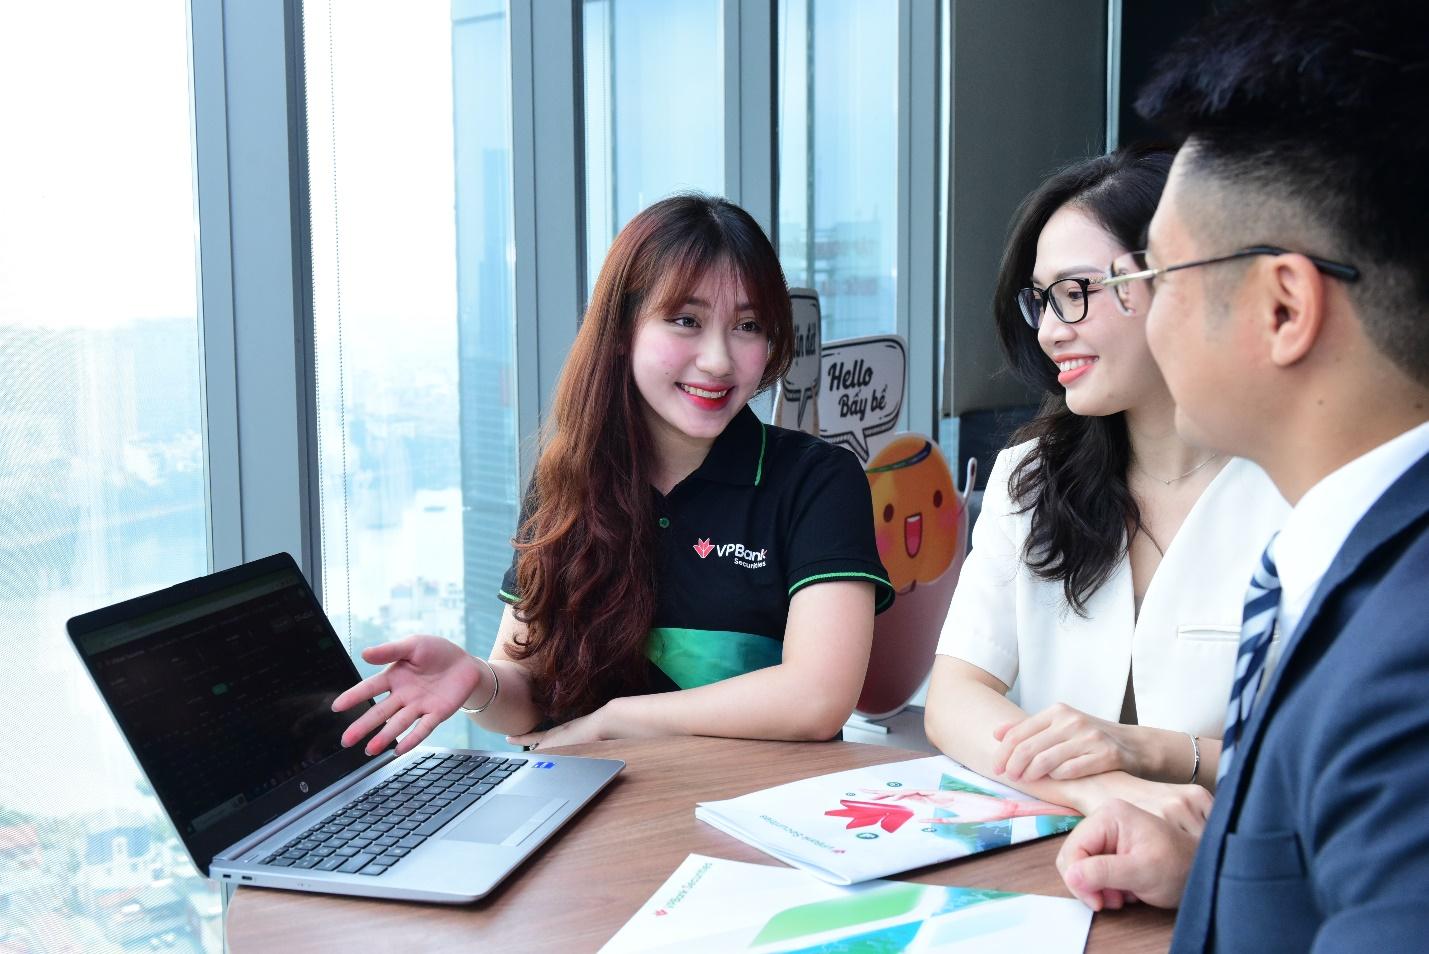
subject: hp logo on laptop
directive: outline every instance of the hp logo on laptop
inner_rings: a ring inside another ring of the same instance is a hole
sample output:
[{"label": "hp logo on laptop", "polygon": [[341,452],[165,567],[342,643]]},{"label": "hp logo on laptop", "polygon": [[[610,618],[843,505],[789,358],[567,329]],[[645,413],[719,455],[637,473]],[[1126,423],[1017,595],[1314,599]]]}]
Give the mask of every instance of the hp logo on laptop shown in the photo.
[{"label": "hp logo on laptop", "polygon": [[301,781],[299,787],[301,792],[305,794],[309,792],[309,784],[305,781]]},{"label": "hp logo on laptop", "polygon": [[534,767],[540,769],[550,769],[555,767],[555,763],[548,761],[538,761],[534,763]]}]

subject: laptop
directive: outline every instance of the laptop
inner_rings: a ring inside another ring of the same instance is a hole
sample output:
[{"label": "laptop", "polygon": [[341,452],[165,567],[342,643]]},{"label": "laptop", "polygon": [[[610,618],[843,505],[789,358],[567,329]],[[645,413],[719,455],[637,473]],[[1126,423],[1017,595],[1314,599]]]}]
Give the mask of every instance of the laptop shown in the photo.
[{"label": "laptop", "polygon": [[399,757],[392,748],[368,758],[360,745],[342,749],[339,736],[372,702],[335,714],[330,703],[361,677],[293,559],[285,552],[76,617],[66,624],[71,639],[197,869],[219,882],[349,895],[461,904],[485,896],[610,782],[625,765],[622,761],[568,756],[419,747]]}]

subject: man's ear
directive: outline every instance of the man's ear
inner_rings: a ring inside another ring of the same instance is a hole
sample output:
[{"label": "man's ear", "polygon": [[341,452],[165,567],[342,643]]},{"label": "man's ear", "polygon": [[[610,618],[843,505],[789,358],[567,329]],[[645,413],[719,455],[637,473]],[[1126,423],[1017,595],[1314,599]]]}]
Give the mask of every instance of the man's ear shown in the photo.
[{"label": "man's ear", "polygon": [[1308,355],[1323,331],[1326,305],[1326,279],[1306,256],[1292,253],[1274,257],[1263,264],[1261,277],[1270,324],[1267,330],[1270,337],[1270,359],[1278,367],[1287,367],[1296,364]]}]

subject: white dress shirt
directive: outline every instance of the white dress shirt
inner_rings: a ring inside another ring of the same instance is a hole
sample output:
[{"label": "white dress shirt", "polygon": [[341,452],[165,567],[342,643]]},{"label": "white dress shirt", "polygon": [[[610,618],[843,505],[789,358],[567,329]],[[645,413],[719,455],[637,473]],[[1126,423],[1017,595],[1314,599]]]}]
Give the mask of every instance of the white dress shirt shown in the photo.
[{"label": "white dress shirt", "polygon": [[1253,570],[1267,542],[1287,515],[1289,507],[1261,469],[1243,458],[1229,461],[1197,500],[1166,551],[1136,614],[1129,557],[1123,556],[1110,577],[1086,602],[1087,617],[1078,616],[1066,603],[1060,583],[1038,579],[1022,561],[1022,550],[1030,526],[1031,513],[1018,513],[1008,494],[1007,478],[1033,445],[1029,442],[1001,452],[990,474],[982,510],[936,651],[973,663],[1013,688],[1009,696],[1031,714],[1060,701],[1102,719],[1118,721],[1130,672],[1140,724],[1220,738],[1237,654],[1244,595]]},{"label": "white dress shirt", "polygon": [[1265,673],[1259,685],[1263,693],[1281,656],[1286,638],[1295,632],[1323,576],[1353,530],[1373,504],[1418,460],[1429,452],[1429,422],[1423,423],[1333,471],[1309,489],[1290,513],[1271,550],[1282,588],[1277,624],[1278,632],[1268,651]]}]

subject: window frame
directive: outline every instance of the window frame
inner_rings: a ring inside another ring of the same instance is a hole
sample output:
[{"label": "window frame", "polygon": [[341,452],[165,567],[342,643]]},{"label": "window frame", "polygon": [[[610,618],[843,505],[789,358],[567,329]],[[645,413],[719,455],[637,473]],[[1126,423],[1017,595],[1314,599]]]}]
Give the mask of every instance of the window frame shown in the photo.
[{"label": "window frame", "polygon": [[[315,588],[321,591],[316,395],[300,0],[190,0],[190,54],[198,210],[202,387],[211,570],[282,550],[291,552]],[[535,0],[509,0],[515,279],[517,417],[523,482],[534,466],[538,433],[585,303],[585,255],[582,0],[542,3],[538,18]],[[898,237],[897,330],[909,343],[908,397],[901,426],[937,437],[937,293],[939,57],[939,0],[899,0]],[[728,198],[746,207],[776,241],[778,131],[776,127],[777,0],[725,0],[725,181]],[[569,57],[539,56],[549,50],[570,50]]]},{"label": "window frame", "polygon": [[202,413],[208,501],[210,572],[283,550],[291,553],[316,590],[321,591],[317,477],[316,402],[307,202],[307,175],[300,4],[293,0],[189,0],[194,177],[197,184]]}]

